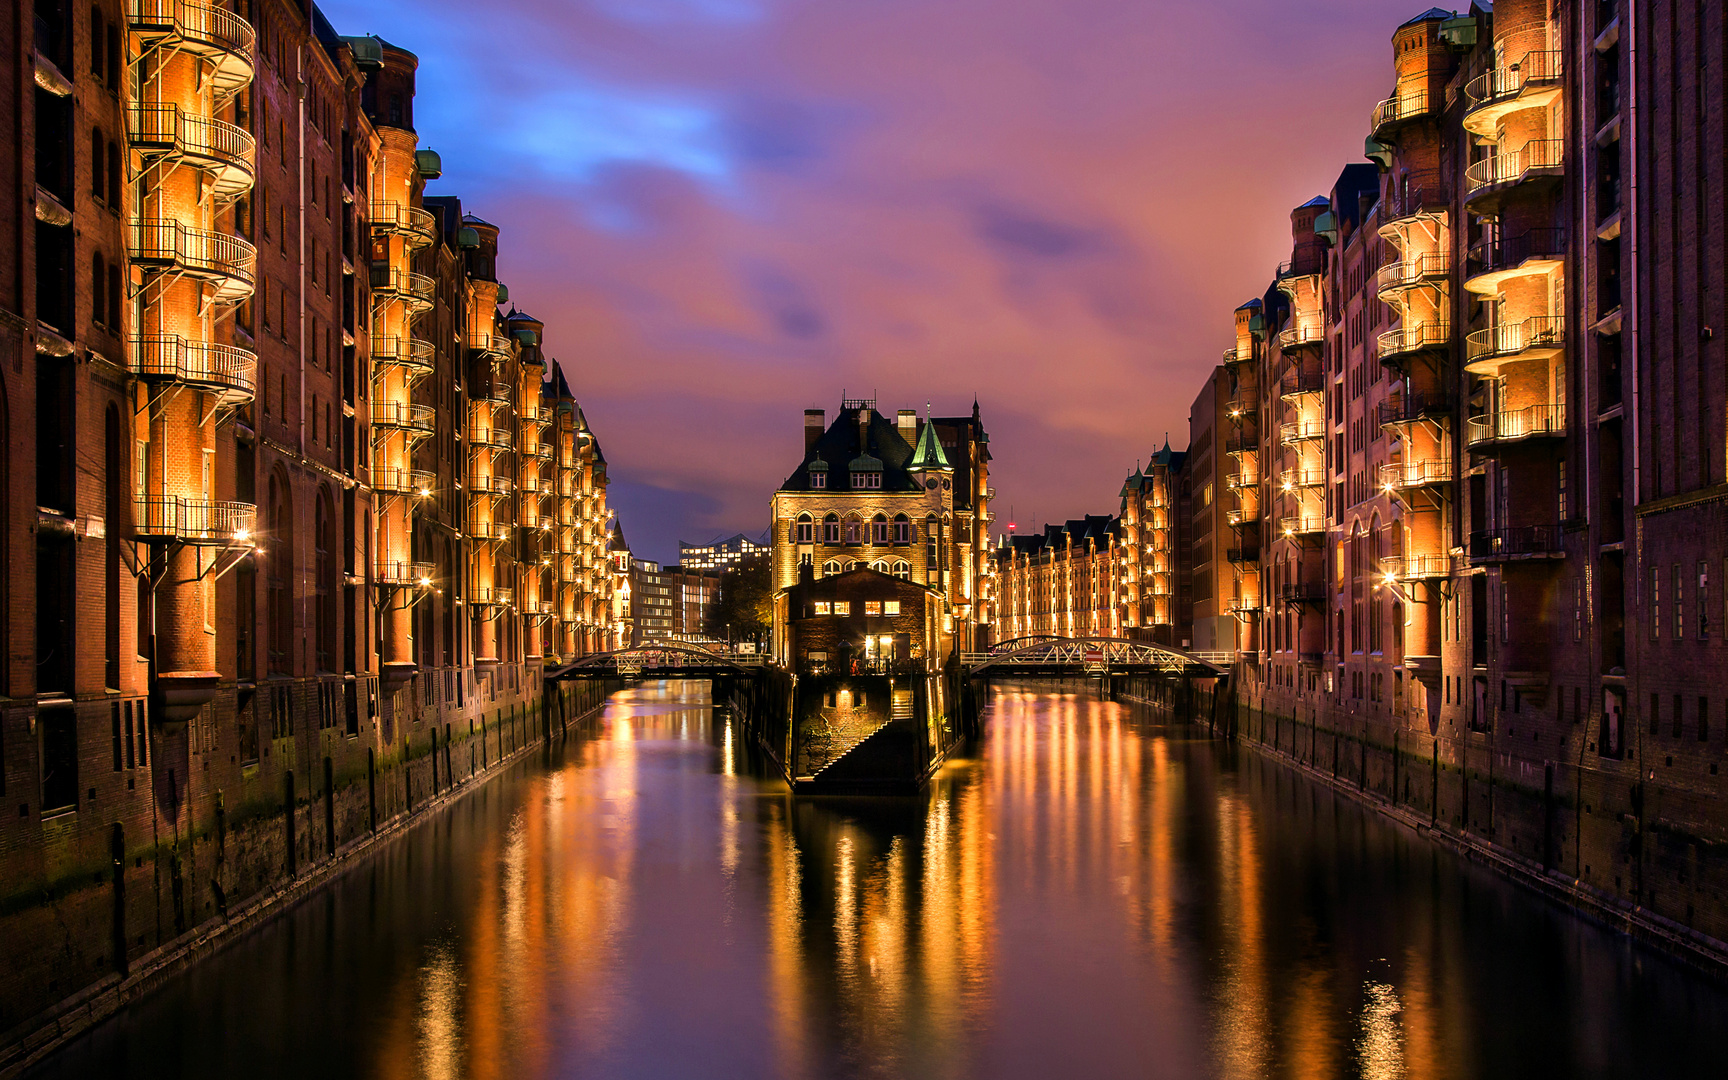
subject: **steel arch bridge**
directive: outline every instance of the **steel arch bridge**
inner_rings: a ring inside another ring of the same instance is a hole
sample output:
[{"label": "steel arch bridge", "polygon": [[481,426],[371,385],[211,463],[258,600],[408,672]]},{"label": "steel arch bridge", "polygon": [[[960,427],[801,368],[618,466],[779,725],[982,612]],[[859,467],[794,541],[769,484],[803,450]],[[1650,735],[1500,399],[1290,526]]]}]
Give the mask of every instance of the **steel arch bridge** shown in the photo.
[{"label": "steel arch bridge", "polygon": [[1230,669],[1174,647],[1127,639],[1095,637],[1069,638],[1038,635],[1004,642],[986,653],[964,653],[960,658],[970,678],[1017,675],[1038,676],[1124,674],[1146,674],[1197,677],[1227,677]]},{"label": "steel arch bridge", "polygon": [[721,655],[693,646],[668,642],[584,656],[548,674],[546,679],[647,676],[651,677],[706,676],[734,674],[762,667],[766,660],[760,656]]}]

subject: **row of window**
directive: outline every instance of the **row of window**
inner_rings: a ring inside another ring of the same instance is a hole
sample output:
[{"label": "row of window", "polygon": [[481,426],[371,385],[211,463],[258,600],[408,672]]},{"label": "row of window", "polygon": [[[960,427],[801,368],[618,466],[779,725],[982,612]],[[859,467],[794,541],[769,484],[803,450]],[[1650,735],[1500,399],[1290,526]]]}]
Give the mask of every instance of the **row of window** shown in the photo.
[{"label": "row of window", "polygon": [[[896,600],[862,601],[862,613],[867,616],[897,615],[901,614],[901,602]],[[814,601],[814,615],[826,615],[849,616],[852,612],[852,601]]]},{"label": "row of window", "polygon": [[[896,560],[891,563],[885,560],[876,560],[867,564],[869,569],[906,580],[910,580],[911,572],[910,564],[904,560]],[[856,560],[835,560],[824,562],[822,569],[823,576],[835,576],[858,569],[862,564]]]},{"label": "row of window", "polygon": [[[830,544],[860,544],[865,542],[866,525],[871,543],[907,545],[913,541],[913,525],[904,514],[897,515],[891,522],[883,513],[868,522],[856,516],[849,516],[843,521],[837,514],[829,513],[821,522],[822,542]],[[811,515],[803,513],[790,527],[789,541],[799,544],[815,543],[816,524]],[[926,520],[925,535],[932,540],[939,539],[940,523],[932,516]]]}]

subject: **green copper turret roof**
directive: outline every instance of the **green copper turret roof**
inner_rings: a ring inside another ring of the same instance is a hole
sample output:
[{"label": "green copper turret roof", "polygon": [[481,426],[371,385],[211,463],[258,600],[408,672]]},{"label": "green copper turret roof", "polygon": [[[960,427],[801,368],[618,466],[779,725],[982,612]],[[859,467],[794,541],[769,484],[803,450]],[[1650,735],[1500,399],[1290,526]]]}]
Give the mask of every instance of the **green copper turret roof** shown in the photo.
[{"label": "green copper turret roof", "polygon": [[935,437],[934,426],[927,418],[921,433],[913,456],[905,468],[910,472],[924,470],[947,470],[951,467],[939,442]]}]

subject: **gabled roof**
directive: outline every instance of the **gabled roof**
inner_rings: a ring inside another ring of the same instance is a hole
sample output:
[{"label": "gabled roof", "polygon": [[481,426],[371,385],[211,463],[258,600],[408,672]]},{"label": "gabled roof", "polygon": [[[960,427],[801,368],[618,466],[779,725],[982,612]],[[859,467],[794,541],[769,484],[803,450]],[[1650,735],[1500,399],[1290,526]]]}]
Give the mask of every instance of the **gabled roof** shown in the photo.
[{"label": "gabled roof", "polygon": [[1444,20],[1455,17],[1456,12],[1438,7],[1432,7],[1426,11],[1405,21],[1399,25],[1400,29],[1413,24],[1436,19]]},{"label": "gabled roof", "polygon": [[1331,204],[1330,199],[1324,195],[1317,195],[1299,206],[1298,209],[1318,207],[1324,207],[1329,208]]},{"label": "gabled roof", "polygon": [[930,470],[946,470],[951,468],[934,430],[934,424],[927,419],[923,426],[915,454],[907,467],[909,471]]},{"label": "gabled roof", "polygon": [[869,410],[869,420],[861,429],[859,409],[843,407],[827,429],[808,450],[795,470],[779,487],[779,491],[804,492],[813,490],[809,481],[811,471],[828,472],[828,482],[823,491],[850,491],[852,470],[838,470],[833,463],[855,462],[862,457],[877,462],[882,475],[881,486],[870,491],[909,492],[923,489],[909,474],[909,463],[913,456],[913,449],[900,434],[894,422],[874,409]]}]

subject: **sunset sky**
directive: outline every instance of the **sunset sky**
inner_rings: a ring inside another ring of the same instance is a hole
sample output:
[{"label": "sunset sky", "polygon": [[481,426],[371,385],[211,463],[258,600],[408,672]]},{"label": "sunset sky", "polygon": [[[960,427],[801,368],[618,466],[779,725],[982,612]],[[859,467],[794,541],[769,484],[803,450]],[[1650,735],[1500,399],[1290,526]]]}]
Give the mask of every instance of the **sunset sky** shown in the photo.
[{"label": "sunset sky", "polygon": [[545,322],[548,353],[560,360],[610,461],[611,499],[639,556],[673,561],[678,543],[766,527],[769,495],[800,457],[803,408],[836,409],[842,393],[949,415],[968,411],[976,394],[992,441],[999,527],[1116,510],[1120,479],[1164,440],[1185,444],[1189,403],[1230,337],[1231,309],[1262,291],[1289,248],[1288,209],[1329,190],[1343,165],[1360,160],[1371,105],[1390,91],[1392,29],[1428,5],[1367,0],[1195,0],[332,0],[321,5],[341,34],[376,33],[421,57],[415,118],[422,145],[441,152],[445,175],[427,193],[461,195],[466,209],[502,226],[500,272],[518,306]]}]

